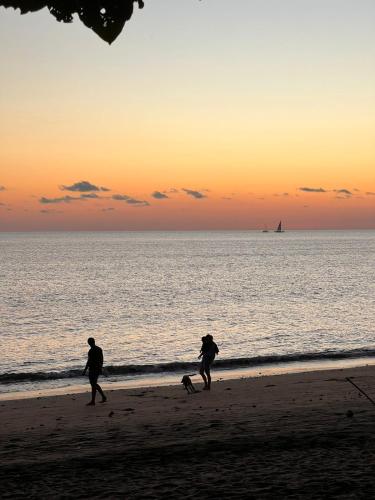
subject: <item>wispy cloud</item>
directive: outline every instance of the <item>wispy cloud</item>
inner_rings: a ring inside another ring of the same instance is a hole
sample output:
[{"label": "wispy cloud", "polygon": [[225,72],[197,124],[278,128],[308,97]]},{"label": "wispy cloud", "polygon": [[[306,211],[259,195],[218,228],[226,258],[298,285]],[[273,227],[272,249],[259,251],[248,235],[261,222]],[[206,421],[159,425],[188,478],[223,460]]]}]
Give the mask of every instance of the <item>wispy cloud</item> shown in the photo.
[{"label": "wispy cloud", "polygon": [[51,204],[66,203],[70,203],[70,202],[82,200],[82,198],[80,197],[74,197],[67,195],[68,196],[52,198],[42,197],[39,200],[40,203],[45,204]]},{"label": "wispy cloud", "polygon": [[152,194],[152,197],[156,199],[168,199],[169,197],[163,192],[158,191],[154,191]]},{"label": "wispy cloud", "polygon": [[320,187],[321,188],[304,187],[300,187],[299,190],[304,192],[313,193],[325,193],[328,192],[324,189]]},{"label": "wispy cloud", "polygon": [[85,199],[97,199],[101,198],[100,196],[95,193],[88,193],[86,194],[82,194],[81,193],[80,198]]},{"label": "wispy cloud", "polygon": [[108,212],[113,211],[116,209],[112,207],[108,207],[106,208],[102,208],[101,211],[104,212]]},{"label": "wispy cloud", "polygon": [[368,196],[375,196],[375,192],[366,192],[365,194]]},{"label": "wispy cloud", "polygon": [[63,185],[60,186],[60,189],[64,191],[79,192],[85,193],[86,192],[111,191],[109,190],[111,189],[101,186],[97,186],[93,184],[88,181],[79,181],[69,186]]},{"label": "wispy cloud", "polygon": [[0,192],[3,191],[7,190],[6,189],[5,186],[1,185],[0,186]]},{"label": "wispy cloud", "polygon": [[43,209],[39,211],[41,212],[39,213],[48,214],[60,214],[64,212],[62,211],[50,209]]},{"label": "wispy cloud", "polygon": [[237,193],[235,192],[231,192],[226,195],[221,197],[221,199],[228,200],[233,200],[237,195]]},{"label": "wispy cloud", "polygon": [[352,196],[352,192],[347,189],[334,189],[333,191],[339,194],[343,194],[348,196]]},{"label": "wispy cloud", "polygon": [[191,190],[192,189],[187,189],[183,188],[182,191],[183,191],[188,195],[196,199],[200,199],[208,197],[206,195],[199,191]]},{"label": "wispy cloud", "polygon": [[122,201],[130,205],[139,206],[148,206],[150,205],[148,201],[136,199],[127,195],[122,195],[118,194],[112,196],[112,199],[116,201]]}]

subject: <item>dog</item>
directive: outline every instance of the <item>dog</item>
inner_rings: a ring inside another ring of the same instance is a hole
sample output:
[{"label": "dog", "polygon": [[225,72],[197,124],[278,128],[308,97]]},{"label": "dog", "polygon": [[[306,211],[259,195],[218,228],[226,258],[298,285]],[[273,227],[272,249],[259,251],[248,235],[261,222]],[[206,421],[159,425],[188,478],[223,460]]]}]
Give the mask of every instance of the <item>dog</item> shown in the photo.
[{"label": "dog", "polygon": [[196,375],[194,374],[192,375],[184,375],[182,378],[181,382],[186,390],[188,394],[193,394],[198,392],[200,392],[196,390],[192,382],[190,377]]}]

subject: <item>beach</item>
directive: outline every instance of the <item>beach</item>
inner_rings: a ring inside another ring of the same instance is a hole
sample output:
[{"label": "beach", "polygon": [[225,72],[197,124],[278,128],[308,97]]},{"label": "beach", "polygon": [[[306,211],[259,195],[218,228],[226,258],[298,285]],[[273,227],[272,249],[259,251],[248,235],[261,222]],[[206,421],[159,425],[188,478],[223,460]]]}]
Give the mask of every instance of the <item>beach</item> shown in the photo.
[{"label": "beach", "polygon": [[[125,498],[130,499],[197,498],[369,498],[375,495],[374,473],[375,461],[374,406],[347,381],[348,377],[375,399],[375,367],[365,367],[216,381],[211,392],[204,391],[188,396],[181,385],[110,391],[107,404],[85,407],[89,393],[6,401],[0,403],[1,418],[0,439],[2,498]],[[197,376],[192,378],[198,390],[202,388]]]}]

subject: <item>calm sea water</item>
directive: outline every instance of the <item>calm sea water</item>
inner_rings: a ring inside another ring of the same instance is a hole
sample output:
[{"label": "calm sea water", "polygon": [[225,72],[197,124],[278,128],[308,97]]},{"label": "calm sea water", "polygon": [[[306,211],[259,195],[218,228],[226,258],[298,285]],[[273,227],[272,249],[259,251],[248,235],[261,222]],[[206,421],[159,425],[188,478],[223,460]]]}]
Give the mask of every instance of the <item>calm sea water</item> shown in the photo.
[{"label": "calm sea water", "polygon": [[188,369],[199,353],[201,336],[211,332],[219,345],[221,366],[253,365],[261,362],[270,363],[281,360],[335,357],[341,358],[374,354],[375,302],[375,231],[292,231],[281,234],[249,232],[164,232],[0,233],[0,330],[2,353],[0,364],[0,392],[19,383],[56,380],[77,375],[85,364],[87,336],[94,336],[103,348],[109,372],[127,375]]}]

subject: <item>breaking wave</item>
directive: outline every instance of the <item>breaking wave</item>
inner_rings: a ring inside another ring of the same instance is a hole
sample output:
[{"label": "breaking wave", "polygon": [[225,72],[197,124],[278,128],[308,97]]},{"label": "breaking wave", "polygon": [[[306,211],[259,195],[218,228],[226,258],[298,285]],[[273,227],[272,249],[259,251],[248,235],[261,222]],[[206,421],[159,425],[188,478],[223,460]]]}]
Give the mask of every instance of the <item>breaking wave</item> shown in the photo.
[{"label": "breaking wave", "polygon": [[[298,353],[282,355],[275,355],[228,359],[218,359],[214,362],[216,367],[222,369],[233,369],[276,364],[281,363],[349,359],[362,358],[375,356],[375,349],[355,349],[348,351],[328,351],[313,353]],[[167,373],[177,373],[197,370],[199,362],[172,362],[170,363],[148,364],[139,365],[133,364],[127,365],[105,366],[104,375],[113,376],[137,376]],[[10,372],[0,374],[0,384],[5,384],[21,382],[42,381],[78,378],[82,376],[82,369],[72,369],[67,371],[33,372]]]}]

